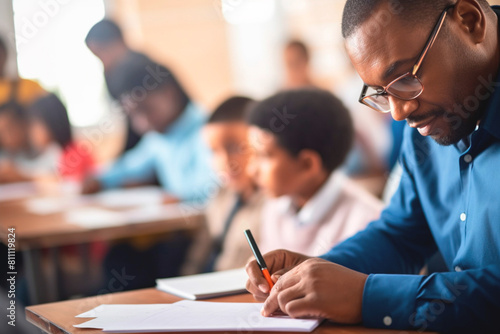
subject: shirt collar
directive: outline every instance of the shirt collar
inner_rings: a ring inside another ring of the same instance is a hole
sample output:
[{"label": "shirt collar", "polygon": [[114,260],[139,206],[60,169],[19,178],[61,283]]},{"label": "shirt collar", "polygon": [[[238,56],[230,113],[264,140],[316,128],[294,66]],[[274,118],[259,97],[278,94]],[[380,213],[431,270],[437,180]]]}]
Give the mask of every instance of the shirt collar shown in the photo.
[{"label": "shirt collar", "polygon": [[293,204],[291,197],[287,196],[283,196],[278,200],[277,207],[280,212],[296,217],[298,225],[305,226],[319,224],[324,217],[337,201],[344,182],[346,178],[341,172],[332,172],[326,182],[304,206],[297,214],[296,209]]},{"label": "shirt collar", "polygon": [[184,136],[186,132],[187,132],[193,128],[199,126],[205,122],[205,115],[201,111],[201,110],[198,106],[191,102],[189,102],[181,113],[175,121],[163,132],[166,137],[171,137]]}]

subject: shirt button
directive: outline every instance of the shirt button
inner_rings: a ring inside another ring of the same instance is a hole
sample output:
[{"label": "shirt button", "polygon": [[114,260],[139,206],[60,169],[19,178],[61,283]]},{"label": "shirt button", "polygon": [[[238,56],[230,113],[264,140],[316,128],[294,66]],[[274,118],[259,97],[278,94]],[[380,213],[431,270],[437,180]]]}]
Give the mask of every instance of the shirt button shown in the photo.
[{"label": "shirt button", "polygon": [[385,326],[391,326],[392,322],[392,318],[390,316],[386,316],[383,318],[383,322]]},{"label": "shirt button", "polygon": [[463,269],[459,266],[457,266],[454,268],[456,272],[461,272],[462,270]]},{"label": "shirt button", "polygon": [[464,222],[465,222],[467,217],[465,213],[461,213],[460,218],[461,221]]},{"label": "shirt button", "polygon": [[469,154],[468,154],[464,156],[464,161],[467,163],[473,162],[471,161],[473,160],[471,155]]}]

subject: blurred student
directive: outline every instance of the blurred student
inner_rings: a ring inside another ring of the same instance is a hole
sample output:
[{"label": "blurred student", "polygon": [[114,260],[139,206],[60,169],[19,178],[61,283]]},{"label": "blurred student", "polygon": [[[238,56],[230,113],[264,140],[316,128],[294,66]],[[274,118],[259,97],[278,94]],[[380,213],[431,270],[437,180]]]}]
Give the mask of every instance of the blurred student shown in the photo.
[{"label": "blurred student", "polygon": [[8,57],[8,51],[6,42],[0,36],[0,148],[0,182],[10,182],[25,181],[26,178],[23,171],[31,169],[33,160],[36,156],[35,152],[29,147],[27,135],[25,112],[25,108],[37,98],[46,93],[42,87],[34,81],[8,75],[6,68]]},{"label": "blurred student", "polygon": [[33,168],[36,157],[35,152],[29,144],[27,133],[28,131],[26,114],[26,110],[20,105],[14,102],[5,104],[0,106],[0,183],[27,181],[29,172]]},{"label": "blurred student", "polygon": [[[154,69],[162,75],[155,79],[146,68],[138,68],[130,71],[124,81],[127,85],[121,98],[121,102],[130,118],[134,129],[143,136],[137,145],[115,161],[107,170],[84,181],[83,192],[90,193],[105,189],[149,182],[156,173],[160,184],[165,191],[179,200],[190,202],[196,207],[203,205],[219,183],[211,167],[211,154],[200,134],[206,118],[198,106],[194,104],[174,75],[161,65]],[[156,278],[178,276],[192,238],[180,232],[147,238],[136,238],[122,242],[112,247],[104,261],[105,283],[112,279],[114,270],[126,270],[127,274],[135,277],[125,288],[129,290],[154,286]]]},{"label": "blurred student", "polygon": [[143,136],[139,144],[127,152],[110,166],[107,170],[93,178],[88,179],[83,188],[83,193],[90,193],[99,191],[103,189],[121,187],[133,184],[147,183],[156,174],[159,182],[166,192],[180,200],[204,202],[209,194],[208,189],[217,182],[210,165],[210,153],[201,136],[201,130],[206,118],[198,106],[192,101],[174,75],[163,66],[157,65],[156,71],[162,75],[156,79],[149,73],[148,69],[140,68],[131,71],[124,82],[128,85],[122,97],[122,102],[135,130]]},{"label": "blurred student", "polygon": [[29,140],[29,129],[27,112],[24,107],[14,101],[0,106],[0,147],[3,147],[0,151],[0,183],[6,183],[30,181],[37,177],[48,174],[55,169],[55,157],[50,158],[46,155],[40,154],[31,144]]},{"label": "blurred student", "polygon": [[[208,120],[203,130],[204,137],[213,152],[213,160],[214,168],[224,181],[224,185],[209,203],[206,212],[206,219],[209,232],[209,237],[203,230],[192,250],[194,258],[199,257],[205,265],[201,268],[187,269],[187,273],[193,273],[200,270],[204,271],[225,270],[243,267],[252,254],[242,231],[250,228],[257,236],[260,225],[261,210],[264,200],[262,194],[246,171],[251,152],[248,141],[248,126],[245,121],[245,111],[254,100],[241,96],[235,96],[226,100],[217,107]],[[211,243],[210,252],[203,247],[208,239]]]},{"label": "blurred student", "polygon": [[34,81],[17,77],[9,77],[6,70],[6,66],[8,57],[8,49],[5,41],[0,36],[0,105],[16,103],[24,107],[28,106],[37,98],[46,94],[45,90],[36,82]]},{"label": "blurred student", "polygon": [[72,129],[69,120],[66,108],[60,100],[55,94],[49,94],[35,101],[29,109],[29,136],[32,145],[47,162],[53,161],[54,168],[51,172],[63,180],[81,182],[89,174],[93,172],[94,166],[94,162],[90,148],[79,144],[73,139]]},{"label": "blurred student", "polygon": [[[128,74],[135,69],[145,69],[149,67],[153,72],[155,65],[153,61],[143,54],[132,50],[127,46],[120,28],[116,23],[108,19],[103,19],[95,24],[89,31],[85,39],[85,43],[92,53],[101,60],[104,70],[104,78],[110,95],[114,100],[119,101],[121,95],[125,92],[127,85],[124,81]],[[134,147],[140,140],[141,134],[134,130],[129,117],[126,118],[127,134],[124,149],[126,151]]]},{"label": "blurred student", "polygon": [[250,127],[250,140],[256,154],[249,167],[258,185],[269,195],[275,199],[267,202],[264,208],[262,218],[261,247],[264,252],[280,248],[284,248],[311,255],[321,254],[332,246],[362,230],[370,220],[378,217],[383,204],[335,170],[343,163],[352,145],[353,137],[353,126],[349,113],[340,101],[329,92],[316,89],[302,89],[281,92],[259,103],[250,110],[248,117]]},{"label": "blurred student", "polygon": [[71,128],[66,109],[60,100],[53,93],[37,99],[26,112],[22,106],[13,104],[0,107],[0,142],[5,151],[0,156],[0,182],[8,182],[31,181],[40,178],[48,178],[60,180],[81,182],[88,173],[92,172],[94,163],[88,148],[79,145],[73,141]]},{"label": "blurred student", "polygon": [[308,48],[305,43],[299,40],[290,40],[286,45],[283,52],[283,60],[285,68],[285,76],[284,89],[291,89],[315,86],[310,74],[310,65],[309,67],[310,56]]}]

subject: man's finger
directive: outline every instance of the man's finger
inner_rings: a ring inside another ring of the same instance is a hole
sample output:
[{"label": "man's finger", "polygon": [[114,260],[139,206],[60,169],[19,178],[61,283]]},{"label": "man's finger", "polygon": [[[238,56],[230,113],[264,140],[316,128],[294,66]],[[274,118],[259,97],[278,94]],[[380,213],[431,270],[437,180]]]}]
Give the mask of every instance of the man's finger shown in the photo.
[{"label": "man's finger", "polygon": [[296,300],[304,298],[304,293],[303,289],[300,289],[299,284],[295,284],[295,285],[289,288],[282,291],[278,294],[278,302],[279,308],[283,313],[288,314],[288,304]]},{"label": "man's finger", "polygon": [[277,271],[272,274],[271,279],[274,281],[272,282],[277,282],[279,278],[290,270],[290,268],[286,268]]},{"label": "man's finger", "polygon": [[263,316],[269,316],[278,310],[279,310],[279,304],[278,297],[281,292],[297,284],[300,280],[300,276],[296,275],[290,275],[290,272],[281,277],[276,283],[272,289],[270,295],[266,300],[263,306],[262,311]]},{"label": "man's finger", "polygon": [[271,315],[279,309],[278,296],[278,292],[279,291],[274,288],[273,288],[267,299],[265,301],[261,311],[261,314],[266,317]]},{"label": "man's finger", "polygon": [[246,285],[246,289],[253,295],[254,299],[255,299],[260,302],[265,301],[269,295],[269,293],[263,293],[259,288],[252,284],[250,280],[247,280]]},{"label": "man's finger", "polygon": [[292,318],[307,318],[314,317],[313,311],[315,305],[312,305],[307,297],[302,296],[297,298],[292,299],[287,302],[285,307],[281,309]]},{"label": "man's finger", "polygon": [[[250,284],[256,287],[263,293],[269,293],[270,288],[269,285],[263,275],[261,270],[256,261],[257,260],[253,260],[249,262],[248,262],[246,266],[246,271],[249,277],[249,280]],[[252,293],[254,293],[252,291],[248,290],[248,283],[247,286],[247,290]]]}]

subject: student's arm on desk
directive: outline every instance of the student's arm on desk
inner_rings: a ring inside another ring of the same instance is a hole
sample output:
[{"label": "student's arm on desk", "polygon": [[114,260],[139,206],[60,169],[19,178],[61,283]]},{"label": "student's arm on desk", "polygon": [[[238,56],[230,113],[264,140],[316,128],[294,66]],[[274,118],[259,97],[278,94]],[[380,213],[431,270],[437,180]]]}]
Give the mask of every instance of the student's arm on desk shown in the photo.
[{"label": "student's arm on desk", "polygon": [[128,151],[110,166],[110,168],[100,175],[87,177],[84,183],[82,191],[85,194],[94,193],[103,189],[112,188],[123,186],[128,183],[141,182],[150,180],[154,176],[155,168],[155,154],[159,154],[155,147],[154,134],[148,134],[142,138],[136,147]]}]

